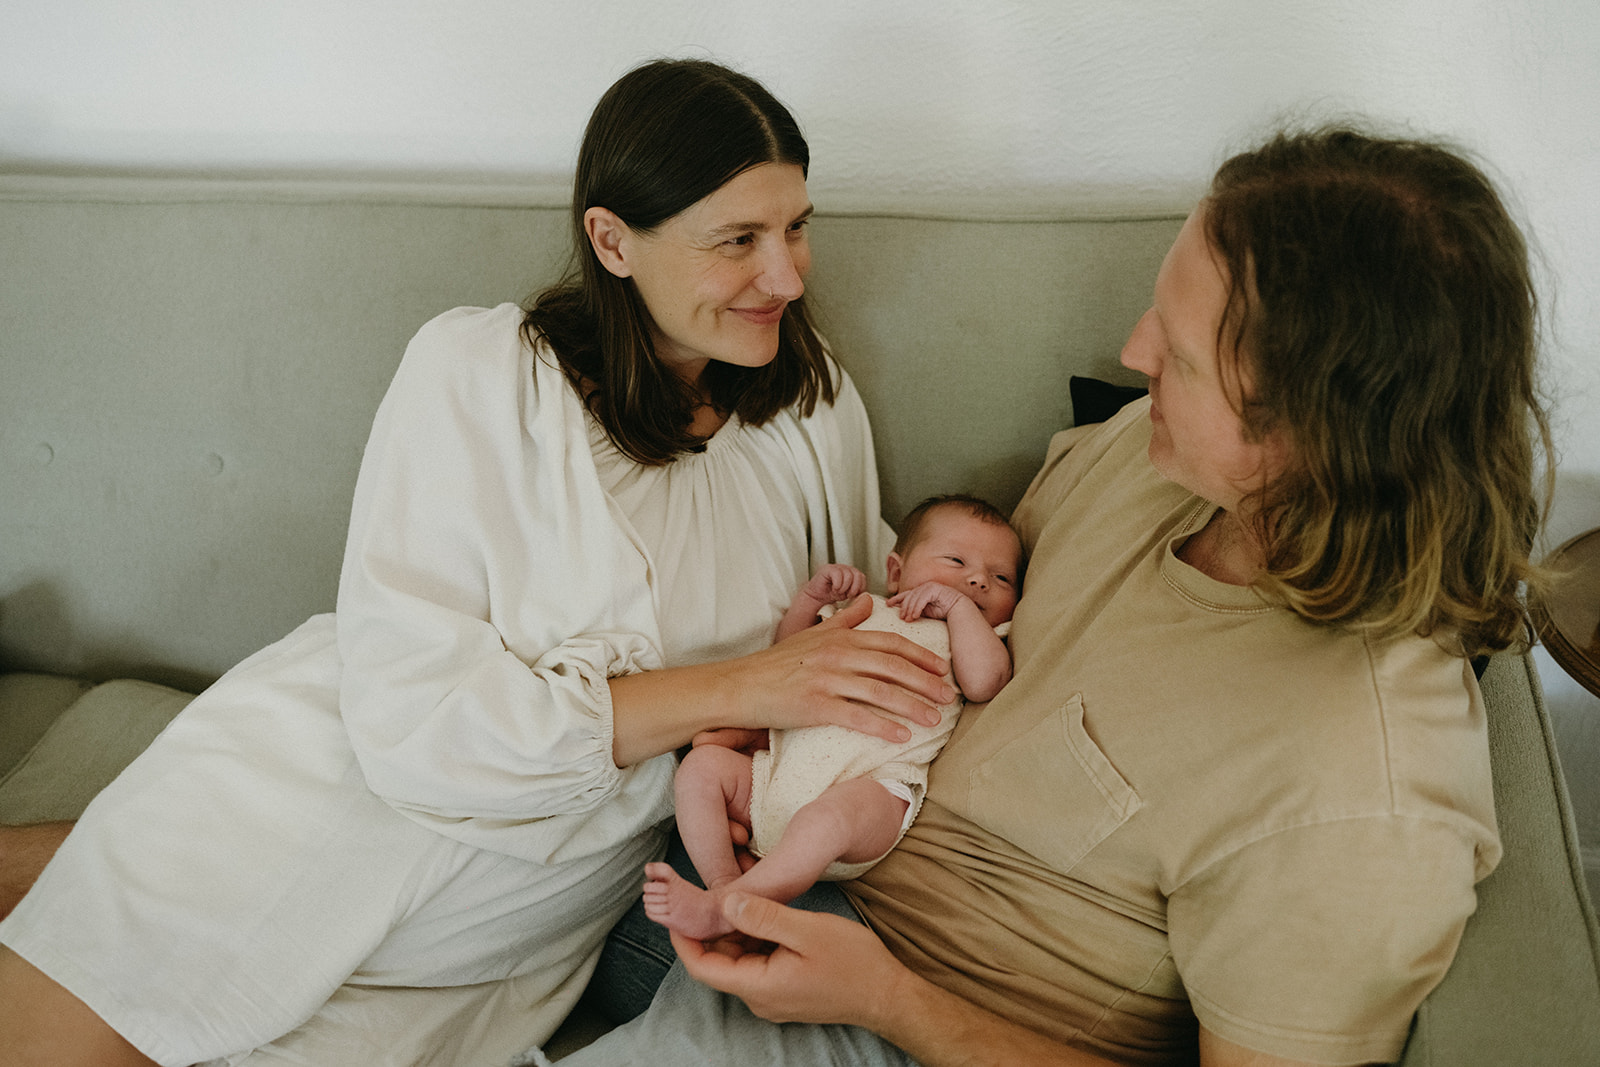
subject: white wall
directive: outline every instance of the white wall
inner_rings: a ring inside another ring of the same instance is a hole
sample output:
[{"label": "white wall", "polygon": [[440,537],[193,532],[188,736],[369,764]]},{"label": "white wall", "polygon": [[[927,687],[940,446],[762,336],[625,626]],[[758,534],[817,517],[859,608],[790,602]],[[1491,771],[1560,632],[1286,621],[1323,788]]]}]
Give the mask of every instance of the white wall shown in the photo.
[{"label": "white wall", "polygon": [[1360,113],[1458,140],[1481,154],[1516,197],[1548,264],[1549,388],[1558,398],[1561,480],[1551,541],[1600,523],[1600,122],[1600,5],[1591,0],[824,0],[755,5],[745,0],[451,0],[0,0],[0,169],[36,166],[441,172],[458,177],[564,182],[588,111],[603,88],[636,61],[658,54],[709,54],[762,78],[798,113],[814,147],[812,193],[819,203],[1006,205],[1021,210],[1108,188],[1120,198],[1186,204],[1228,149],[1242,147],[1280,115]]}]

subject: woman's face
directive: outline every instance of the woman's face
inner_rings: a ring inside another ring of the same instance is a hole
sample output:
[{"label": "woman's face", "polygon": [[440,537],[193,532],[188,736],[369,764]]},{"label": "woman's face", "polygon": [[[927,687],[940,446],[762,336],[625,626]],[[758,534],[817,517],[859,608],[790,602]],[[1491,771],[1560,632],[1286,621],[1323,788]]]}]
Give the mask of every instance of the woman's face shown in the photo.
[{"label": "woman's face", "polygon": [[[1225,385],[1216,342],[1228,295],[1226,278],[1204,235],[1202,207],[1191,214],[1165,259],[1156,279],[1153,306],[1139,321],[1121,353],[1122,364],[1150,378],[1152,435],[1148,456],[1162,476],[1231,511],[1237,511],[1243,497],[1280,475],[1287,465],[1288,447],[1278,433],[1257,441],[1248,440]],[[1248,391],[1247,379],[1238,384]]]},{"label": "woman's face", "polygon": [[688,381],[696,383],[710,360],[754,368],[769,363],[777,353],[780,320],[788,303],[802,295],[811,257],[804,225],[812,211],[801,167],[790,164],[763,164],[742,172],[713,193],[674,216],[646,235],[618,222],[610,259],[598,240],[595,249],[608,269],[619,276],[632,278],[649,314],[658,355]]}]

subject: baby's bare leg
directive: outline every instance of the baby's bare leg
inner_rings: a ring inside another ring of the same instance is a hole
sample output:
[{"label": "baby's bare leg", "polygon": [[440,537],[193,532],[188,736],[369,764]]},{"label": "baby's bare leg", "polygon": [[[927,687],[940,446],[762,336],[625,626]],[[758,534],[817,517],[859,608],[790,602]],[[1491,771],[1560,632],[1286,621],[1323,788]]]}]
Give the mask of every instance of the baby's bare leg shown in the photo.
[{"label": "baby's bare leg", "polygon": [[[677,826],[684,846],[706,886],[714,888],[734,881],[741,873],[733,842],[733,824],[736,820],[748,833],[751,786],[751,758],[737,751],[717,745],[703,745],[692,750],[681,763],[674,782]],[[714,897],[679,876],[668,863],[650,863],[645,868],[647,879],[643,892],[643,904],[647,917],[672,929],[688,932],[721,923],[721,897]]]},{"label": "baby's bare leg", "polygon": [[666,864],[652,864],[645,869],[652,880],[645,888],[645,908],[652,919],[688,936],[706,940],[733,932],[721,913],[722,899],[735,888],[786,903],[811,886],[833,861],[862,862],[873,860],[887,851],[896,841],[908,805],[871,779],[857,779],[836,784],[796,813],[778,842],[750,871],[702,891],[681,878]]},{"label": "baby's bare leg", "polygon": [[748,830],[750,823],[752,760],[742,752],[716,745],[703,745],[691,750],[682,761],[674,783],[677,827],[686,849],[706,886],[715,886],[736,879],[742,871],[735,854],[731,823],[736,821]]},{"label": "baby's bare leg", "polygon": [[782,837],[755,866],[738,879],[732,887],[784,903],[810,888],[834,860],[852,863],[872,861],[887,852],[897,840],[908,804],[871,778],[841,781],[797,811],[784,830]]}]

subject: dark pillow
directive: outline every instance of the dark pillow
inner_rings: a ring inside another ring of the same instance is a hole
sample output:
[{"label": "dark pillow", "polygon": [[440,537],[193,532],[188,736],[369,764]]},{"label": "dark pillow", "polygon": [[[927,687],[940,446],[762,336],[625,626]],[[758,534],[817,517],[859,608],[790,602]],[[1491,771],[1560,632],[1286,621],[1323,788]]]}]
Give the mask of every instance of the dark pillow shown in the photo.
[{"label": "dark pillow", "polygon": [[1146,387],[1118,385],[1088,377],[1072,376],[1069,380],[1069,389],[1075,425],[1084,425],[1106,421],[1128,403],[1147,395]]}]

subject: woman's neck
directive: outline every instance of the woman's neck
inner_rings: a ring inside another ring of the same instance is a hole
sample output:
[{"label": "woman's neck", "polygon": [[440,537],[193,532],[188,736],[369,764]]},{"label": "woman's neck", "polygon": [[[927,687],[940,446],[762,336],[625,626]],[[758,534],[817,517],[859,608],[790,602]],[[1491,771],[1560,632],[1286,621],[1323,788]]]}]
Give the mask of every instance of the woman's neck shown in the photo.
[{"label": "woman's neck", "polygon": [[703,403],[695,409],[691,423],[690,430],[696,436],[703,438],[708,438],[716,433],[727,422],[727,415],[718,411],[714,406],[708,403]]},{"label": "woman's neck", "polygon": [[1265,555],[1252,529],[1230,511],[1219,508],[1204,527],[1188,538],[1177,550],[1178,558],[1214,580],[1237,586],[1248,586],[1265,567]]}]

